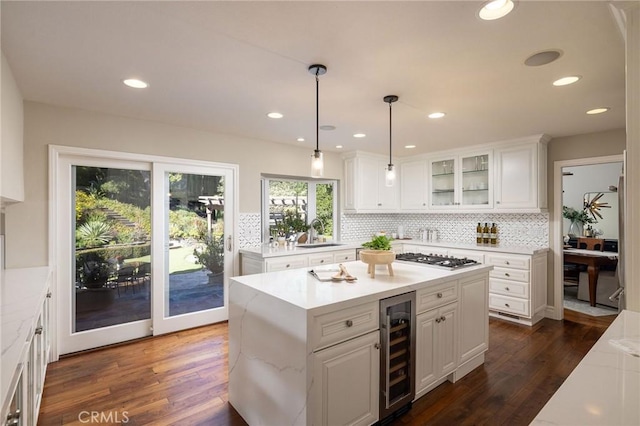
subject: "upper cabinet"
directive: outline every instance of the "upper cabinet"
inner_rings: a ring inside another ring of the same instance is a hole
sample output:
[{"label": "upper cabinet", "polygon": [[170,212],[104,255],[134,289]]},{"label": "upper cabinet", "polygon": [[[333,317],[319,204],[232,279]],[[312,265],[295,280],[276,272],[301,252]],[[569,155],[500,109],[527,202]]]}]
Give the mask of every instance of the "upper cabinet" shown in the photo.
[{"label": "upper cabinet", "polygon": [[23,99],[4,54],[2,54],[1,71],[1,83],[2,103],[0,123],[1,128],[0,139],[0,160],[1,164],[0,189],[0,199],[3,204],[20,201],[24,201],[23,151]]},{"label": "upper cabinet", "polygon": [[385,171],[389,158],[357,152],[345,157],[344,168],[344,211],[365,213],[376,212],[397,212],[399,208],[399,185],[397,181],[392,187],[385,186]]},{"label": "upper cabinet", "polygon": [[429,159],[430,199],[429,207],[433,209],[487,209],[493,207],[493,164],[490,150],[471,152],[460,155],[453,155],[433,158]]},{"label": "upper cabinet", "polygon": [[399,165],[400,175],[400,209],[403,211],[424,211],[428,209],[428,204],[429,200],[428,193],[428,169],[426,160],[411,161],[404,162]]},{"label": "upper cabinet", "polygon": [[495,208],[502,211],[515,210],[520,211],[524,209],[541,210],[547,208],[547,146],[548,138],[544,137],[512,144],[498,148],[494,151],[495,155],[496,180],[495,197]]}]

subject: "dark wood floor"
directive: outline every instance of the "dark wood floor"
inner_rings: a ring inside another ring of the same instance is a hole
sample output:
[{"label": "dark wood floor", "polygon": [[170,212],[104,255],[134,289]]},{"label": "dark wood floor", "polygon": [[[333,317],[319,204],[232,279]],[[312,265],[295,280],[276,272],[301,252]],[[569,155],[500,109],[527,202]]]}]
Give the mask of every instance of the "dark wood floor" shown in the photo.
[{"label": "dark wood floor", "polygon": [[[38,425],[88,424],[92,414],[102,424],[155,425],[246,425],[227,400],[227,323],[223,323],[68,357],[49,365]],[[408,413],[393,421],[392,425],[528,425],[542,407],[604,331],[615,317],[590,317],[565,310],[565,321],[542,320],[532,328],[494,319],[490,319],[490,345],[485,364],[454,384],[444,383],[416,402]]]}]

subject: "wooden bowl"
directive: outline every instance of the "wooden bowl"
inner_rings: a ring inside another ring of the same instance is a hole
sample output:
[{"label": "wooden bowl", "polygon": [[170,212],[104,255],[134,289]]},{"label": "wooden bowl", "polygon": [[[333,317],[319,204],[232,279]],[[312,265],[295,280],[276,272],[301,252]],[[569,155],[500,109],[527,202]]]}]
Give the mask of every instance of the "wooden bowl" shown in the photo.
[{"label": "wooden bowl", "polygon": [[359,253],[361,262],[368,264],[368,273],[370,274],[371,278],[375,278],[375,265],[386,265],[390,276],[393,276],[392,264],[395,259],[395,252],[391,251],[383,250],[361,250]]}]

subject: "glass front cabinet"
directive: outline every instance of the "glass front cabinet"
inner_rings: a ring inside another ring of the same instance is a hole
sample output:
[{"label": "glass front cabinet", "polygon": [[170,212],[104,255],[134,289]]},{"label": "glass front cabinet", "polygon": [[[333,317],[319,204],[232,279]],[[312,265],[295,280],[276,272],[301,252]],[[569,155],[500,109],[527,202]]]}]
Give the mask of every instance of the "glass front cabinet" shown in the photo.
[{"label": "glass front cabinet", "polygon": [[493,207],[492,162],[491,152],[484,151],[465,155],[434,158],[429,161],[430,179],[430,208],[446,210],[457,209],[470,209],[489,208]]}]

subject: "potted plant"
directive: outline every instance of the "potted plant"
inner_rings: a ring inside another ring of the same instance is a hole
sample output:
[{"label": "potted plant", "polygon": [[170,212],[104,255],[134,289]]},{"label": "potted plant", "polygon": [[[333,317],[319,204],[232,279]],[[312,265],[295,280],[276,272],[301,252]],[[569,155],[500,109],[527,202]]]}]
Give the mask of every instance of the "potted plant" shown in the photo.
[{"label": "potted plant", "polygon": [[594,221],[588,214],[584,209],[579,211],[571,207],[563,206],[563,217],[571,221],[570,228],[569,226],[568,234],[570,237],[574,237],[582,235],[582,229],[585,223],[594,223]]},{"label": "potted plant", "polygon": [[195,248],[193,253],[198,263],[202,265],[205,269],[209,270],[212,275],[222,273],[224,269],[224,249],[223,238],[213,236],[206,240],[203,246],[199,248]]},{"label": "potted plant", "polygon": [[290,210],[285,213],[283,224],[284,231],[287,236],[294,235],[296,241],[300,238],[302,234],[306,232],[308,228],[308,226],[299,213]]},{"label": "potted plant", "polygon": [[391,241],[393,240],[385,235],[376,235],[369,241],[362,244],[362,246],[368,250],[360,250],[360,258],[363,262],[368,264],[368,272],[372,278],[375,278],[375,265],[382,264],[386,264],[390,275],[393,276],[393,270],[391,265],[395,258],[395,253],[391,249]]}]

